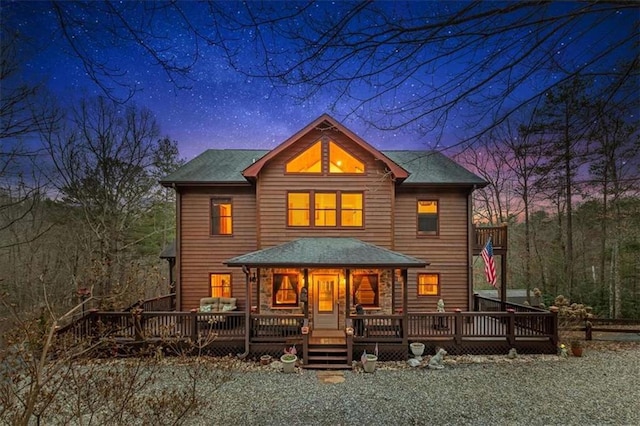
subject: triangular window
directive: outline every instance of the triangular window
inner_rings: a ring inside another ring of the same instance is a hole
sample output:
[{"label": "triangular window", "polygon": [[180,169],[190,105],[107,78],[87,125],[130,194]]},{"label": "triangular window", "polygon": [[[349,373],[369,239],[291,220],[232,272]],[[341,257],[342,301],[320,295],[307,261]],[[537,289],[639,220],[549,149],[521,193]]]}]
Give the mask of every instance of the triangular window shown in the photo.
[{"label": "triangular window", "polygon": [[322,173],[322,142],[320,140],[286,164],[286,173]]},{"label": "triangular window", "polygon": [[364,163],[359,160],[347,152],[334,142],[329,142],[329,172],[332,173],[358,173],[356,174],[364,173],[365,169]]}]

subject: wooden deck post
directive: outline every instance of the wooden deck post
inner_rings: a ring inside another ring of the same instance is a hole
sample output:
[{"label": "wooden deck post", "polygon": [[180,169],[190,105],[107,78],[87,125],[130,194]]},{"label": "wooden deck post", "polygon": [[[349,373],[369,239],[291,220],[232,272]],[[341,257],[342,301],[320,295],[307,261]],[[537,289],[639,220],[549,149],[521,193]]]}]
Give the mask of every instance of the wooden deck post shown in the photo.
[{"label": "wooden deck post", "polygon": [[507,340],[510,346],[513,347],[515,346],[515,310],[513,309],[507,309],[508,314],[507,331]]},{"label": "wooden deck post", "polygon": [[455,333],[455,337],[454,335],[456,345],[460,345],[462,343],[463,325],[462,311],[458,308],[457,308],[453,311],[455,312],[454,321]]},{"label": "wooden deck post", "polygon": [[403,290],[403,296],[402,319],[402,342],[405,349],[405,356],[408,357],[408,300],[408,271],[406,268],[402,270]]},{"label": "wooden deck post", "polygon": [[589,320],[585,321],[585,340],[589,340],[588,341],[592,340],[592,325],[591,321],[587,321]]},{"label": "wooden deck post", "polygon": [[197,314],[198,310],[194,308],[195,309],[191,309],[190,313],[191,313],[190,317],[191,321],[191,339],[193,343],[197,342],[198,338],[198,333]]}]

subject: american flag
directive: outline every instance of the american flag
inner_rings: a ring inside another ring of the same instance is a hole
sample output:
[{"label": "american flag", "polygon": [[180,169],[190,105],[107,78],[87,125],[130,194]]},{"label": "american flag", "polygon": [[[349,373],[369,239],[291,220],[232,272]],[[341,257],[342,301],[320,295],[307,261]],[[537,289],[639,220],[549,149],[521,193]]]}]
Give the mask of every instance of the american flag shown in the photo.
[{"label": "american flag", "polygon": [[491,238],[489,238],[485,246],[481,252],[481,256],[485,264],[485,273],[488,283],[495,287],[497,284],[497,280],[495,264],[493,257],[493,249],[492,245]]}]

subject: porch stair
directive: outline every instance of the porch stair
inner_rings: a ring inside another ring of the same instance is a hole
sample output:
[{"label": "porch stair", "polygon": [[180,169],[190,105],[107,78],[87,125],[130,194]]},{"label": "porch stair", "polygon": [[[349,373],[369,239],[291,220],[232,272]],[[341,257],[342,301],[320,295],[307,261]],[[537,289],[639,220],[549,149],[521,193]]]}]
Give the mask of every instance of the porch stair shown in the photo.
[{"label": "porch stair", "polygon": [[304,369],[327,370],[343,370],[353,368],[348,363],[348,352],[346,344],[334,343],[330,344],[310,344],[308,348],[308,358],[303,366]]}]

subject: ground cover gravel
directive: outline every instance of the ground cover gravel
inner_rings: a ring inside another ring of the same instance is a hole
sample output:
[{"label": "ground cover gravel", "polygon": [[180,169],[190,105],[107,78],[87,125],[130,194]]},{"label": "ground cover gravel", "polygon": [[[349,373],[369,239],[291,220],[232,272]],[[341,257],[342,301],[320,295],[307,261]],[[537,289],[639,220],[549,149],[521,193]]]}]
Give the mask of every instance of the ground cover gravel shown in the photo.
[{"label": "ground cover gravel", "polygon": [[[215,425],[464,425],[640,425],[640,352],[636,348],[617,351],[590,351],[583,358],[550,356],[519,356],[513,361],[504,356],[484,357],[447,357],[445,369],[407,368],[404,363],[384,363],[372,374],[363,373],[360,368],[340,373],[331,373],[300,369],[294,374],[283,374],[277,361],[268,366],[246,365],[231,369],[231,379],[207,395],[207,402],[197,419],[192,419],[192,424]],[[207,393],[206,377],[202,377],[199,391]]]}]

